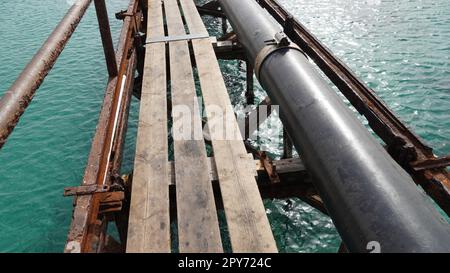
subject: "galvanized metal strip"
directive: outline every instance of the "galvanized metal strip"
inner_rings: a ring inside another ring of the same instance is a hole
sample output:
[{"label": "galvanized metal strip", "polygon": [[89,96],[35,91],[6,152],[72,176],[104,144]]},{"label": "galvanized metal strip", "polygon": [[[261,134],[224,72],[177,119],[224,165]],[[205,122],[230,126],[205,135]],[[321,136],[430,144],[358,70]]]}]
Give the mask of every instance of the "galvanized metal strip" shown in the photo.
[{"label": "galvanized metal strip", "polygon": [[155,38],[151,38],[147,39],[146,44],[159,43],[165,43],[177,41],[185,41],[183,40],[189,41],[197,39],[203,39],[211,37],[209,35],[199,34],[187,34],[185,35],[176,35],[160,37]]},{"label": "galvanized metal strip", "polygon": [[[64,252],[69,253],[92,252],[96,252],[98,247],[98,243],[91,243],[91,233],[90,224],[91,220],[97,218],[99,207],[99,199],[91,195],[77,197],[73,213],[73,217]],[[92,144],[91,150],[88,161],[83,180],[83,185],[94,184],[99,173],[102,150],[106,142],[106,125],[111,116],[111,111],[112,99],[115,88],[118,83],[118,77],[114,77],[109,79],[103,104],[96,132]],[[116,59],[121,60],[123,56],[128,50],[126,44],[130,36],[131,26],[131,20],[127,19],[124,23],[121,33],[121,37],[117,48]],[[138,7],[137,0],[131,0],[128,9],[130,11],[135,11]]]}]

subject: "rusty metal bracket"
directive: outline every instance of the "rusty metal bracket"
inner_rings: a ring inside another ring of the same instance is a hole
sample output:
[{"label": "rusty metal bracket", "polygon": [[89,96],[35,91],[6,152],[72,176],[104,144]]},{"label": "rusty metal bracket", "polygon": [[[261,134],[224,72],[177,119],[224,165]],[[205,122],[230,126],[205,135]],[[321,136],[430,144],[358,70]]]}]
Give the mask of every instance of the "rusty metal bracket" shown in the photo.
[{"label": "rusty metal bracket", "polygon": [[110,212],[118,212],[122,210],[123,202],[125,199],[125,194],[120,185],[114,184],[113,186],[105,185],[84,185],[76,187],[71,187],[65,188],[64,193],[64,197],[94,195],[99,195],[100,201],[99,199],[100,206],[99,210],[99,214],[102,214]]},{"label": "rusty metal bracket", "polygon": [[281,182],[280,178],[276,170],[276,166],[274,166],[272,160],[268,156],[266,152],[262,151],[263,152],[259,152],[259,156],[261,164],[264,168],[267,173],[272,184],[279,183]]},{"label": "rusty metal bracket", "polygon": [[99,214],[101,215],[102,214],[114,212],[118,212],[122,211],[123,204],[125,200],[125,193],[122,191],[118,191],[114,192],[110,192],[102,193],[100,200]]},{"label": "rusty metal bracket", "polygon": [[414,170],[416,171],[420,171],[434,169],[441,168],[445,168],[450,166],[450,154],[449,156],[438,158],[427,159],[427,160],[413,162],[411,165]]},{"label": "rusty metal bracket", "polygon": [[[107,232],[107,222],[112,218],[111,214],[120,211],[118,214],[122,213],[127,204],[126,197],[122,203],[117,202],[127,193],[116,189],[117,183],[114,183],[115,174],[120,171],[123,141],[127,126],[126,121],[129,109],[129,101],[131,97],[134,70],[136,61],[134,57],[129,58],[129,50],[133,45],[136,30],[140,29],[141,20],[135,17],[125,16],[116,53],[116,58],[119,65],[119,76],[109,79],[96,132],[92,142],[91,150],[83,179],[84,183],[99,185],[106,184],[111,186],[110,191],[100,194],[94,194],[76,197],[72,221],[64,251],[72,253],[93,253],[100,252]],[[130,0],[127,14],[138,14],[138,0]],[[98,220],[102,221],[100,226]]]},{"label": "rusty metal bracket", "polygon": [[123,20],[127,17],[133,17],[137,14],[135,13],[131,13],[126,10],[121,10],[123,11],[118,12],[115,14],[115,18],[118,20]]},{"label": "rusty metal bracket", "polygon": [[266,46],[260,50],[260,51],[257,55],[255,62],[254,67],[255,74],[259,81],[260,78],[260,72],[263,65],[269,56],[276,52],[280,50],[287,50],[291,49],[299,51],[303,54],[308,58],[305,52],[297,45],[291,43],[286,35],[282,31],[275,34],[273,39],[266,41]]},{"label": "rusty metal bracket", "polygon": [[91,195],[96,194],[105,193],[110,191],[110,186],[108,185],[99,185],[93,184],[95,185],[85,185],[74,187],[68,187],[64,189],[64,195],[65,197],[76,196]]},{"label": "rusty metal bracket", "polygon": [[188,34],[184,35],[177,35],[169,36],[159,37],[152,39],[147,39],[146,44],[159,43],[163,42],[167,43],[170,42],[186,40],[189,41],[198,39],[202,39],[213,38],[208,35],[200,34]]},{"label": "rusty metal bracket", "polygon": [[64,197],[77,196],[89,195],[98,194],[102,194],[116,192],[125,192],[125,183],[121,176],[115,174],[111,176],[111,185],[106,184],[104,185],[93,184],[87,185],[83,185],[75,187],[68,187],[64,189]]},{"label": "rusty metal bracket", "polygon": [[233,33],[228,33],[221,37],[217,38],[217,40],[212,42],[216,55],[218,59],[229,60],[238,60],[247,61],[247,58],[245,54],[245,51],[242,46],[238,41],[237,36]]},{"label": "rusty metal bracket", "polygon": [[222,18],[226,18],[226,16],[222,10],[218,2],[216,1],[211,1],[201,6],[197,6],[197,9],[200,15],[204,16],[205,15]]}]

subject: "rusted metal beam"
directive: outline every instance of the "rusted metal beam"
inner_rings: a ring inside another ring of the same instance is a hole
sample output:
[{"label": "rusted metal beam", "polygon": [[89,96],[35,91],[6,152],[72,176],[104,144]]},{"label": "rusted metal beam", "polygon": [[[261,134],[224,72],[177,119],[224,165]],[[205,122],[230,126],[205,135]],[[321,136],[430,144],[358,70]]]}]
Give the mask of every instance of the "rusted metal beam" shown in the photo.
[{"label": "rusted metal beam", "polygon": [[271,183],[273,184],[280,183],[280,178],[277,172],[276,167],[273,163],[271,158],[268,156],[266,152],[262,151],[260,154],[259,159],[260,157],[260,162],[267,174]]},{"label": "rusted metal beam", "polygon": [[[124,145],[128,126],[129,111],[133,92],[135,68],[136,64],[136,50],[131,57],[127,74],[132,76],[128,77],[126,87],[125,86],[126,93],[124,97],[120,121],[118,127],[118,132],[114,148],[114,158],[112,164],[111,174],[114,178],[114,179],[123,181],[120,175],[120,171],[122,163]],[[121,244],[126,245],[128,225],[128,218],[131,195],[131,188],[124,183],[124,199],[121,203],[121,211],[114,212],[114,218],[120,238]]]},{"label": "rusted metal beam", "polygon": [[255,103],[254,84],[254,69],[253,64],[249,61],[247,59],[246,64],[246,94],[245,92],[246,101],[247,105],[252,105]]},{"label": "rusted metal beam", "polygon": [[[139,30],[139,25],[136,20],[138,4],[136,6],[127,18],[125,19],[124,24],[130,22],[124,37],[120,37],[125,39],[118,74],[118,81],[114,91],[109,119],[107,124],[105,141],[102,150],[102,154],[99,163],[100,164],[97,179],[97,184],[100,185],[110,184],[116,182],[120,182],[120,178],[117,177],[120,169],[120,165],[122,157],[122,149],[125,135],[127,120],[122,120],[123,116],[128,116],[128,109],[132,91],[132,85],[134,74],[134,64],[135,58],[134,41],[135,35]],[[123,202],[119,202],[121,207],[118,209],[117,205],[111,209],[102,209],[103,202],[100,196],[94,195],[93,205],[89,217],[87,237],[86,238],[87,242],[82,252],[91,252],[98,251],[104,243],[103,241],[95,242],[96,238],[105,238],[107,225],[102,225],[104,229],[99,229],[94,226],[98,219],[108,220],[104,218],[103,213],[111,211],[116,213],[122,209]],[[98,245],[99,249],[95,249],[94,245]],[[114,150],[119,147],[121,150]]]},{"label": "rusted metal beam", "polygon": [[222,18],[226,18],[225,14],[219,10],[210,9],[201,7],[197,7],[197,9],[200,15],[206,15],[216,17]]},{"label": "rusted metal beam", "polygon": [[5,143],[7,139],[17,124],[20,118],[32,100],[37,89],[38,89],[53,66],[81,20],[92,0],[79,0],[73,5],[36,54],[28,64],[13,84],[0,100],[0,150]]},{"label": "rusted metal beam", "polygon": [[211,1],[201,6],[197,6],[197,9],[200,15],[205,15],[222,18],[226,19],[226,15],[220,10],[220,6],[218,2],[216,1]]},{"label": "rusted metal beam", "polygon": [[338,250],[338,253],[348,253],[348,251],[344,243],[342,241]]},{"label": "rusted metal beam", "polygon": [[293,154],[293,144],[291,139],[290,138],[286,129],[283,129],[283,157],[284,159],[288,158],[292,158]]},{"label": "rusted metal beam", "polygon": [[[96,133],[94,138],[83,181],[83,185],[110,183],[111,165],[111,147],[114,147],[114,143],[116,136],[113,132],[114,130],[114,122],[117,126],[118,121],[113,117],[118,113],[117,108],[120,104],[117,99],[121,89],[122,84],[126,85],[126,79],[124,82],[124,76],[129,68],[130,50],[132,46],[132,41],[135,25],[134,18],[127,16],[124,21],[115,59],[121,60],[121,63],[118,76],[110,79],[107,86],[106,93]],[[106,221],[105,217],[98,215],[101,200],[95,196],[89,195],[76,198],[72,222],[64,252],[72,253],[87,252],[96,252],[101,245],[99,241],[99,233],[104,233],[106,226],[103,222]],[[135,14],[138,7],[137,0],[131,0],[128,9],[128,13]]]},{"label": "rusted metal beam", "polygon": [[238,43],[231,40],[222,40],[212,44],[214,48],[217,58],[217,59],[228,60],[246,60],[246,58],[244,50]]},{"label": "rusted metal beam", "polygon": [[369,125],[380,138],[386,143],[389,154],[407,171],[411,174],[416,183],[420,184],[425,190],[448,215],[450,215],[450,174],[444,167],[432,168],[420,168],[414,166],[415,162],[424,162],[437,160],[431,148],[427,145],[406,126],[400,120],[373,91],[362,81],[340,60],[328,49],[302,24],[297,20],[276,0],[257,0],[259,4],[269,12],[284,28],[286,33],[318,66],[337,87],[357,110],[361,114],[367,118]]},{"label": "rusted metal beam", "polygon": [[94,0],[95,7],[102,41],[105,57],[106,62],[109,76],[114,78],[118,74],[116,58],[114,47],[111,34],[109,21],[107,9],[104,0]]},{"label": "rusted metal beam", "polygon": [[450,156],[445,156],[447,157],[437,158],[433,158],[426,160],[413,162],[412,164],[412,168],[416,171],[421,171],[434,169],[438,169],[445,168],[449,166],[450,166]]},{"label": "rusted metal beam", "polygon": [[[109,117],[109,109],[111,108],[112,94],[117,83],[117,77],[116,77],[109,80],[107,86],[98,124],[96,133],[93,140],[89,157],[83,180],[82,185],[95,185],[97,176],[99,169],[99,162],[102,148],[106,133],[106,127],[105,125]],[[71,226],[69,232],[64,252],[69,253],[81,253],[86,243],[89,216],[91,212],[94,199],[92,195],[87,195],[75,198],[74,203],[74,207]]]},{"label": "rusted metal beam", "polygon": [[129,69],[126,75],[131,75],[127,79],[125,86],[124,98],[122,102],[121,110],[117,133],[117,140],[114,146],[113,150],[115,155],[113,160],[112,171],[113,176],[119,176],[122,163],[122,153],[128,127],[128,120],[133,91],[135,80],[136,53],[134,52],[130,59],[129,65]]},{"label": "rusted metal beam", "polygon": [[101,186],[93,184],[95,185],[84,185],[76,187],[71,187],[65,188],[64,192],[64,196],[66,197],[71,196],[79,196],[88,195],[99,194],[108,192],[111,188],[107,185],[103,185]]}]

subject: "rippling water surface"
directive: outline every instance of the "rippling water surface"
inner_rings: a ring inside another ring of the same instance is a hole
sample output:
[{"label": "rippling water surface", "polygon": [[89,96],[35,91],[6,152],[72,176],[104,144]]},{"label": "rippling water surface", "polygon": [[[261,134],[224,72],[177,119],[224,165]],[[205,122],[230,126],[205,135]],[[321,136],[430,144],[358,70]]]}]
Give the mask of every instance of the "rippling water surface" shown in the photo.
[{"label": "rippling water surface", "polygon": [[[91,7],[55,67],[46,80],[6,145],[0,152],[0,252],[60,252],[63,248],[71,217],[72,201],[62,197],[63,187],[77,185],[81,181],[102,100],[107,77],[94,9]],[[422,1],[417,0],[399,1],[369,0],[365,1],[335,0],[300,1],[296,0],[279,0],[319,38],[373,88],[402,119],[433,147],[438,155],[450,154],[450,0]],[[0,71],[0,96],[8,88],[69,7],[66,0],[25,0],[21,1],[3,0],[0,4],[0,58],[3,62]],[[265,201],[266,207],[279,247],[286,252],[335,252],[341,242],[330,219],[298,200]],[[234,103],[240,102],[245,85],[245,66],[236,62],[221,62],[222,69],[227,73],[226,80]],[[131,170],[136,129],[138,103],[134,100],[123,171]],[[279,146],[271,143],[279,134],[279,126],[272,126],[262,135],[259,144],[264,144],[273,155],[280,155]],[[114,37],[117,38],[121,24],[113,18],[114,12],[127,8],[128,0],[109,0],[108,4]],[[210,20],[212,32],[217,31],[218,23]],[[264,98],[264,92],[258,88],[258,99]]]}]

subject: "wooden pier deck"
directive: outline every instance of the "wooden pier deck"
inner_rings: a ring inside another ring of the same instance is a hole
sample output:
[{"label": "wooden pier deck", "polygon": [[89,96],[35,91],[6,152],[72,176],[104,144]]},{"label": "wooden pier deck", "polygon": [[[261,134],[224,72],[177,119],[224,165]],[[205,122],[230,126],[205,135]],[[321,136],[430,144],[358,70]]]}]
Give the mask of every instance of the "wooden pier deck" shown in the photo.
[{"label": "wooden pier deck", "polygon": [[[205,140],[194,137],[202,134],[202,119],[197,98],[199,91],[203,100],[207,118],[213,118],[215,113],[211,109],[218,106],[225,112],[233,113],[232,107],[210,38],[193,0],[148,0],[148,13],[147,39],[134,174],[129,218],[128,237],[126,251],[134,253],[171,252],[171,203],[169,199],[169,187],[172,182],[172,166],[169,160],[169,121],[173,118],[173,124],[177,124],[177,118],[168,110],[184,106],[191,114],[190,138],[177,138],[173,141],[174,153],[174,175],[176,187],[176,199],[178,248],[181,253],[202,252],[223,253],[216,203],[222,202],[224,208],[229,235],[233,252],[277,252],[277,248],[266,213],[255,177],[254,161],[247,153],[243,140],[239,138],[228,139],[212,134],[211,140],[214,156],[212,160],[217,173],[222,201],[215,199],[210,173],[210,160],[207,156]],[[237,122],[233,115],[232,125],[236,133],[240,134]],[[200,91],[196,89],[195,80],[196,73],[200,82]]]}]

